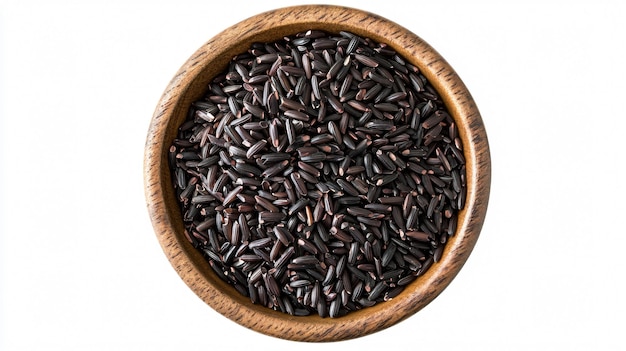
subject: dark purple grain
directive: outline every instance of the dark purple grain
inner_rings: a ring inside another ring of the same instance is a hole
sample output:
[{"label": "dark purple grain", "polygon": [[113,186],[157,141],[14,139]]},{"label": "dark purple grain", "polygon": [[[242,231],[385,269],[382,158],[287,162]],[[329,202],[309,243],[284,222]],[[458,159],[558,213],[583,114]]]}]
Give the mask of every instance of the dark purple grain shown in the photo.
[{"label": "dark purple grain", "polygon": [[416,67],[397,55],[390,47],[346,32],[334,36],[313,29],[274,43],[254,43],[247,53],[234,57],[227,70],[209,82],[206,96],[191,105],[187,120],[182,123],[167,155],[172,171],[172,182],[179,202],[187,239],[204,254],[215,274],[255,303],[293,315],[317,315],[338,318],[348,313],[398,296],[405,286],[443,257],[445,244],[456,231],[458,211],[463,208],[466,198],[465,158],[457,127],[435,90]]}]

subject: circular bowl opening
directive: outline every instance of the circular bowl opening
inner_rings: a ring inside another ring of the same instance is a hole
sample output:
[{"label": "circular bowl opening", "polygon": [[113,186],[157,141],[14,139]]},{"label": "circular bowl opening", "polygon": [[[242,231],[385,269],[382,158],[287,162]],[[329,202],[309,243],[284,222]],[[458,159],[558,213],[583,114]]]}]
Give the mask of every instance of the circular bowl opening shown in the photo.
[{"label": "circular bowl opening", "polygon": [[[204,301],[214,309],[228,318],[248,328],[271,336],[300,341],[335,341],[359,337],[387,328],[412,315],[427,305],[445,289],[466,262],[478,238],[486,213],[490,187],[490,159],[488,141],[480,114],[469,91],[449,64],[431,47],[415,34],[393,22],[374,14],[355,9],[335,6],[312,5],[285,8],[263,13],[238,23],[215,36],[197,51],[180,69],[169,84],[159,102],[150,125],[145,148],[144,163],[145,193],[149,212],[155,232],[165,254],[184,282]],[[440,260],[432,265],[428,271],[411,283],[395,298],[338,318],[322,318],[316,315],[306,316],[293,316],[255,304],[215,275],[205,258],[191,245],[185,236],[182,218],[174,191],[168,157],[168,150],[186,116],[191,103],[201,98],[206,92],[207,84],[227,67],[229,61],[236,55],[245,52],[254,42],[272,42],[293,34],[313,29],[334,33],[346,31],[389,45],[402,57],[417,67],[439,94],[455,122],[463,145],[466,164],[466,200],[464,208],[459,212],[456,232],[447,242]]]}]

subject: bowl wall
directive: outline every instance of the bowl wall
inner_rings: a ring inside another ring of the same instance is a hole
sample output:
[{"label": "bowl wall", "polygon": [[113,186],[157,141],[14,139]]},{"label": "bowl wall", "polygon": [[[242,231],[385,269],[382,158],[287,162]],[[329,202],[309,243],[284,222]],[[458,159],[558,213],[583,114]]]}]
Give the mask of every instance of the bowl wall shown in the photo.
[{"label": "bowl wall", "polygon": [[[414,314],[438,296],[457,274],[467,259],[476,242],[486,214],[490,182],[490,158],[487,138],[480,114],[468,90],[449,64],[431,47],[419,37],[401,26],[374,14],[345,7],[313,5],[280,9],[255,16],[226,29],[202,46],[180,69],[171,81],[158,104],[149,129],[144,160],[145,192],[150,216],[159,241],[171,264],[189,287],[210,306],[235,322],[262,333],[287,339],[305,341],[334,341],[362,336],[388,327]],[[457,125],[463,144],[467,170],[467,198],[465,207],[459,214],[457,233],[447,242],[442,258],[394,299],[335,319],[321,318],[317,316],[295,317],[254,304],[216,276],[204,258],[185,238],[182,218],[172,184],[170,168],[168,164],[168,150],[177,134],[177,128],[185,120],[190,103],[199,99],[206,93],[207,83],[224,70],[233,56],[246,51],[253,42],[272,42],[308,29],[318,29],[333,33],[348,31],[389,45],[408,61],[417,66],[441,96]]]}]

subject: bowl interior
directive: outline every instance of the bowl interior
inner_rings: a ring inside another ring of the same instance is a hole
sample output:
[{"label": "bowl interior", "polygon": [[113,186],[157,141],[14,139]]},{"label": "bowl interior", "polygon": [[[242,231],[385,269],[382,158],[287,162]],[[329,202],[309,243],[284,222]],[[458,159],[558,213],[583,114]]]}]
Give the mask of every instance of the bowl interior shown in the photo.
[{"label": "bowl interior", "polygon": [[[223,315],[249,328],[266,334],[293,340],[314,341],[333,341],[361,336],[386,328],[415,313],[435,298],[450,282],[462,267],[477,240],[486,211],[490,180],[490,161],[487,139],[478,110],[471,96],[455,72],[439,54],[419,37],[400,26],[376,15],[358,10],[333,6],[301,6],[276,10],[256,16],[235,25],[216,36],[199,49],[181,68],[169,84],[158,105],[151,124],[146,145],[145,166],[146,199],[155,231],[165,253],[181,277],[198,296]],[[392,300],[334,319],[315,316],[295,317],[254,304],[214,274],[204,257],[187,241],[177,199],[174,193],[168,162],[168,150],[177,134],[177,129],[185,119],[190,105],[206,93],[207,83],[226,68],[232,57],[246,51],[253,42],[273,42],[286,36],[311,29],[318,29],[333,33],[348,31],[389,45],[408,61],[417,66],[439,93],[456,123],[463,143],[467,170],[467,198],[465,207],[459,214],[457,232],[448,242],[440,261],[436,263],[422,276],[406,287],[405,291]]]}]

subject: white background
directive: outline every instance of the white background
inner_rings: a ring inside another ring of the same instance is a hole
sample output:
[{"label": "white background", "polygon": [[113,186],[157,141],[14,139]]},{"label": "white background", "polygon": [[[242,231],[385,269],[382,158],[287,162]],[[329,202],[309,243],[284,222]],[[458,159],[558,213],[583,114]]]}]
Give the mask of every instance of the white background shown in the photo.
[{"label": "white background", "polygon": [[247,330],[215,312],[190,291],[170,266],[153,233],[144,202],[142,171],[143,145],[151,116],[163,90],[179,67],[208,39],[231,25],[263,11],[304,2],[298,1],[36,1],[0,0],[0,201],[0,350],[225,350],[234,340],[256,350],[297,348],[339,350],[375,347],[399,347],[424,350],[626,350],[625,227],[624,143],[626,84],[625,7],[621,1],[515,1],[331,1],[377,13],[412,30],[437,49],[457,71],[475,97],[487,128],[492,153],[493,179],[488,215],[476,249],[459,275],[434,302],[409,319],[379,333],[351,341],[321,345],[288,342]]}]

